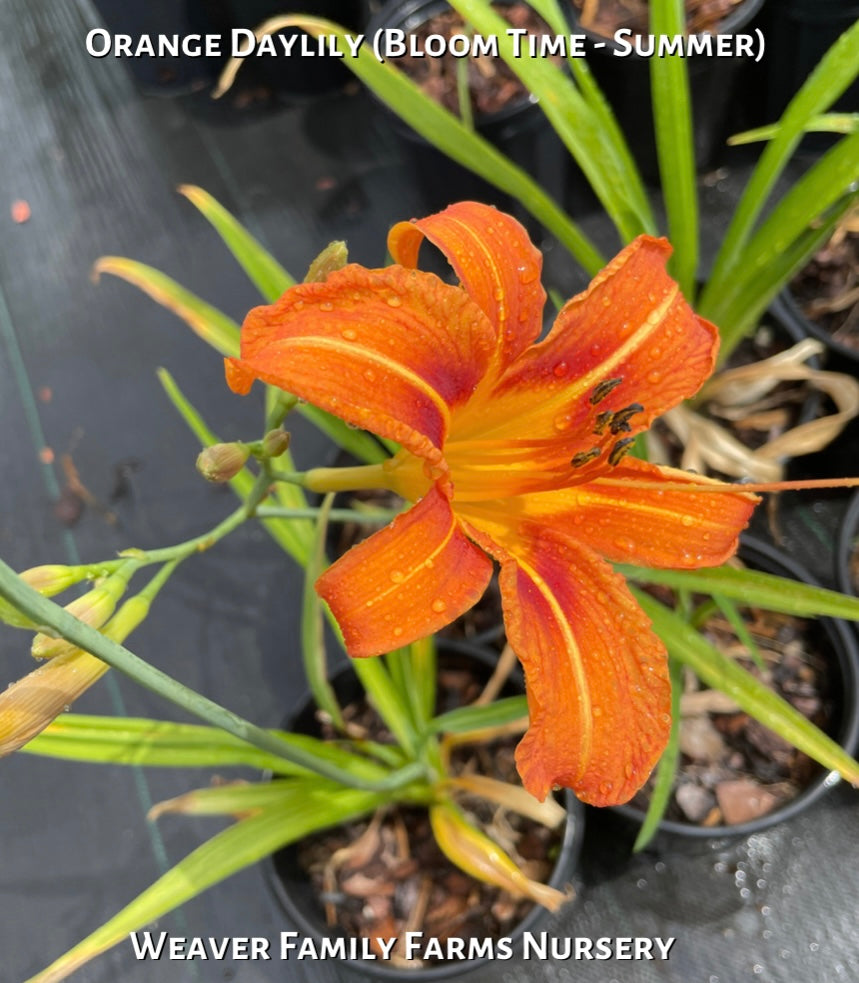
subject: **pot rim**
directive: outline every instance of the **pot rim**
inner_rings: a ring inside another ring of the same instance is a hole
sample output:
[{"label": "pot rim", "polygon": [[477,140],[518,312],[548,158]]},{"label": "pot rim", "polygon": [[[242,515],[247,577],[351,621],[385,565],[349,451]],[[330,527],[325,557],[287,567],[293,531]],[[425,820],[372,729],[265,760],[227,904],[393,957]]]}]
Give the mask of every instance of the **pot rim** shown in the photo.
[{"label": "pot rim", "polygon": [[[566,788],[563,792],[566,818],[556,860],[550,877],[546,882],[549,886],[562,890],[575,881],[584,837],[586,807]],[[473,959],[455,960],[413,969],[390,965],[385,960],[341,959],[335,960],[354,971],[368,973],[381,980],[417,980],[423,981],[451,979],[492,961],[489,956],[481,956]],[[276,868],[275,854],[270,854],[262,860],[264,879],[276,900],[291,923],[304,937],[321,938],[323,928],[320,922],[314,920],[283,882]],[[536,903],[506,937],[517,941],[548,913]],[[450,648],[450,654],[456,657],[473,657],[484,664],[491,663],[492,657],[486,650],[466,643]],[[294,720],[306,711],[312,698],[308,691],[293,709],[287,719]],[[336,668],[332,675],[334,680],[339,675],[353,672],[346,662]],[[439,639],[440,650],[446,648],[446,640]],[[314,893],[308,881],[306,888],[309,896]],[[332,932],[324,933],[336,938],[340,933]],[[297,844],[290,844],[282,849],[289,849]],[[575,904],[577,893],[570,901]]]},{"label": "pot rim", "polygon": [[[735,33],[755,17],[764,4],[764,0],[745,0],[733,9],[720,23],[718,35],[731,35]],[[568,4],[569,16],[572,26],[591,40],[601,44],[601,50],[608,55],[619,47],[617,43],[613,38],[584,27],[580,23],[580,12],[570,0]],[[633,51],[624,60],[633,62],[650,60]]]},{"label": "pot rim", "polygon": [[[395,27],[401,28],[408,33],[431,18],[444,11],[453,9],[448,0],[401,0],[401,2],[386,3],[370,20],[367,27],[367,37],[373,37],[380,30]],[[525,97],[509,104],[501,109],[491,113],[476,114],[474,119],[475,129],[483,135],[484,131],[515,122],[518,118],[539,105],[538,100],[530,93],[526,93]],[[414,132],[409,125],[404,123],[395,115],[396,119],[410,138],[423,143],[428,143],[425,139]],[[521,1],[519,0],[493,0],[507,7]],[[387,109],[387,104],[371,93]],[[535,117],[535,125],[543,118]]]},{"label": "pot rim", "polygon": [[837,587],[845,594],[856,596],[856,590],[850,572],[850,556],[853,545],[852,541],[856,534],[859,527],[859,491],[855,491],[850,498],[845,512],[839,525],[836,544],[834,575]]},{"label": "pot rim", "polygon": [[[842,715],[838,734],[833,736],[847,752],[853,754],[859,744],[859,648],[853,633],[843,620],[824,617],[817,620],[832,644],[832,653],[843,684],[836,689],[842,699]],[[661,820],[658,827],[660,831],[692,838],[714,840],[747,836],[793,818],[821,798],[828,790],[841,782],[840,776],[834,771],[824,771],[796,796],[783,805],[760,817],[740,824],[708,827],[672,820]],[[757,562],[768,572],[775,572],[772,567],[780,567],[793,577],[813,586],[820,586],[815,578],[791,557],[762,540],[750,535],[743,535],[739,553]],[[643,811],[628,804],[614,807],[617,812],[640,824],[645,816]],[[854,502],[859,513],[859,492]]]},{"label": "pot rim", "polygon": [[829,350],[854,362],[859,362],[859,350],[846,345],[834,338],[832,334],[805,315],[789,286],[785,286],[771,303],[770,308],[785,325],[790,324],[807,336],[811,336],[821,341]]}]

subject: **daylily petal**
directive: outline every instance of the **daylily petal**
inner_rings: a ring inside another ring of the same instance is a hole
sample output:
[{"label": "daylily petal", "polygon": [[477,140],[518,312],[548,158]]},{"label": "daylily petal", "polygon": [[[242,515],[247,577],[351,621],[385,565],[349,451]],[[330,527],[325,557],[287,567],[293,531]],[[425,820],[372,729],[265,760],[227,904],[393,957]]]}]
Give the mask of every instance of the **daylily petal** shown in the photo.
[{"label": "daylily petal", "polygon": [[546,295],[541,283],[542,256],[521,224],[510,216],[492,207],[474,202],[460,202],[428,218],[396,224],[389,233],[388,248],[395,262],[411,268],[416,266],[421,243],[425,237],[440,249],[452,266],[464,288],[486,314],[497,331],[498,359],[495,368],[499,373],[539,336]]},{"label": "daylily petal", "polygon": [[589,547],[607,559],[652,567],[693,568],[722,564],[735,552],[740,532],[744,530],[759,498],[744,492],[704,493],[672,488],[676,484],[696,485],[720,483],[676,469],[664,468],[629,458],[603,478],[567,489],[534,494],[524,502],[529,518],[544,523]]},{"label": "daylily petal", "polygon": [[49,660],[0,692],[0,758],[17,750],[42,731],[76,699],[106,672],[109,666],[89,653],[74,649]]},{"label": "daylily petal", "polygon": [[450,408],[467,399],[483,375],[494,348],[494,331],[485,316],[461,288],[447,285],[431,274],[395,267],[373,271],[352,264],[330,275],[324,283],[305,284],[290,289],[273,305],[254,308],[246,318],[242,332],[241,359],[228,361],[227,381],[236,391],[246,392],[254,378],[276,385],[358,426],[397,441],[423,457],[436,457],[447,433]]},{"label": "daylily petal", "polygon": [[626,802],[643,784],[666,745],[670,726],[670,691],[665,650],[622,578],[589,549],[556,535],[548,526],[523,522],[509,528],[500,509],[494,516],[488,509],[473,513],[472,535],[501,562],[500,582],[507,635],[525,670],[531,726],[516,751],[517,765],[525,787],[541,801],[556,784],[570,787],[583,801],[600,806]]},{"label": "daylily petal", "polygon": [[420,502],[380,531],[358,544],[332,565],[316,582],[316,589],[330,607],[342,631],[347,652],[356,657],[375,655],[395,649],[444,627],[475,604],[485,590],[492,573],[492,561],[463,533],[446,497],[434,486]]},{"label": "daylily petal", "polygon": [[552,438],[559,459],[571,457],[570,450],[585,452],[605,437],[613,414],[635,408],[618,440],[647,428],[655,417],[697,391],[714,368],[719,335],[714,327],[695,315],[664,268],[671,247],[664,241],[642,235],[623,250],[592,282],[588,289],[564,305],[548,337],[525,352],[509,369],[490,395],[482,400],[472,400],[465,411],[457,415],[456,434],[464,436],[500,436],[530,440]]}]

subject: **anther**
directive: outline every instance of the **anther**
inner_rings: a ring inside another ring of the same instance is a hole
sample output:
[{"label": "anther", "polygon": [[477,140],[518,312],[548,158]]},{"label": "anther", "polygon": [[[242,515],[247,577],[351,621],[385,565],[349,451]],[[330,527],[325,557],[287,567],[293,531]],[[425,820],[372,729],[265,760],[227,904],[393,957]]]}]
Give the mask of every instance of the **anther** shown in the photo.
[{"label": "anther", "polygon": [[588,450],[576,453],[571,460],[572,467],[577,468],[581,467],[598,457],[601,452],[601,448],[595,446]]},{"label": "anther", "polygon": [[620,461],[630,449],[630,445],[634,443],[635,438],[624,438],[616,442],[609,453],[608,460],[609,464],[613,466],[618,464]]},{"label": "anther", "polygon": [[634,402],[627,407],[614,413],[610,426],[610,430],[612,434],[616,435],[622,432],[630,432],[631,428],[629,421],[632,416],[643,411],[643,405]]},{"label": "anther", "polygon": [[596,424],[593,433],[598,436],[602,435],[614,416],[613,411],[602,411],[596,417]]},{"label": "anther", "polygon": [[590,405],[596,405],[604,399],[616,388],[623,382],[623,377],[617,377],[602,381],[596,385],[589,399]]}]

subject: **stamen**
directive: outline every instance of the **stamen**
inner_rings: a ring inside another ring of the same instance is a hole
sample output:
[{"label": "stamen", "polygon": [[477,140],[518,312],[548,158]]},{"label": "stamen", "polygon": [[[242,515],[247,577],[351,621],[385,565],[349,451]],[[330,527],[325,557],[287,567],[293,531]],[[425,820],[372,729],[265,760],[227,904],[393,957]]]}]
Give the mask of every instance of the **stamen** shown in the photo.
[{"label": "stamen", "polygon": [[595,446],[588,450],[576,453],[571,460],[572,467],[577,468],[581,467],[598,457],[601,453],[601,447]]},{"label": "stamen", "polygon": [[612,420],[614,416],[613,411],[601,411],[596,417],[596,424],[593,433],[597,436],[602,436],[606,428]]},{"label": "stamen", "polygon": [[630,450],[635,438],[624,438],[616,442],[609,454],[608,460],[609,464],[613,466],[618,464],[623,457]]},{"label": "stamen", "polygon": [[604,380],[596,385],[589,399],[590,405],[596,405],[606,398],[617,386],[621,385],[623,381],[623,377],[617,377]]},{"label": "stamen", "polygon": [[661,481],[651,481],[644,479],[601,477],[594,480],[600,484],[615,485],[619,487],[652,490],[725,493],[742,494],[777,493],[785,491],[796,491],[859,486],[859,477],[836,479],[808,479],[768,483],[722,482],[714,479],[708,483]]},{"label": "stamen", "polygon": [[643,412],[644,408],[641,404],[633,403],[627,407],[614,413],[610,426],[610,431],[614,436],[622,432],[630,432],[631,428],[629,421],[631,417],[638,413]]}]

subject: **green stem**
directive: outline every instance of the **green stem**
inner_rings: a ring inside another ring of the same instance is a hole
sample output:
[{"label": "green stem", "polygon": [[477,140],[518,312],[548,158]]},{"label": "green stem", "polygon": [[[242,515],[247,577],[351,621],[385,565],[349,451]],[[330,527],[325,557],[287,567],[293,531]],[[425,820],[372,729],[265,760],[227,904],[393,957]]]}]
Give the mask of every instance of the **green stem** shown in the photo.
[{"label": "green stem", "polygon": [[350,787],[378,791],[393,790],[425,775],[423,764],[413,762],[381,781],[367,781],[288,743],[184,685],[143,660],[124,647],[79,620],[49,599],[43,597],[21,580],[7,564],[0,559],[0,596],[38,624],[54,629],[66,639],[127,675],[137,683],[182,708],[191,714],[264,751]]},{"label": "green stem", "polygon": [[201,535],[172,546],[148,551],[133,549],[123,554],[142,564],[179,562],[194,554],[208,550],[250,518],[256,514],[258,503],[265,498],[271,483],[270,475],[264,473],[259,476],[246,501],[211,530]]}]

